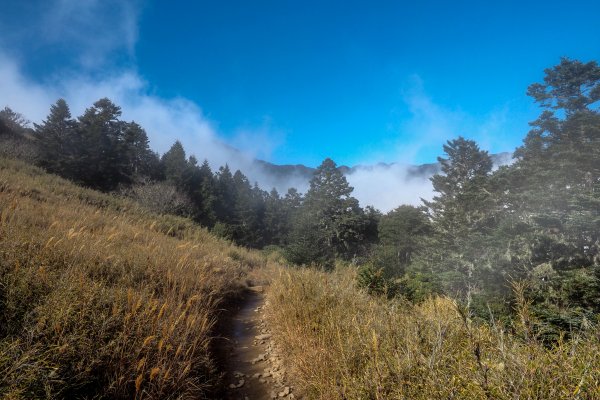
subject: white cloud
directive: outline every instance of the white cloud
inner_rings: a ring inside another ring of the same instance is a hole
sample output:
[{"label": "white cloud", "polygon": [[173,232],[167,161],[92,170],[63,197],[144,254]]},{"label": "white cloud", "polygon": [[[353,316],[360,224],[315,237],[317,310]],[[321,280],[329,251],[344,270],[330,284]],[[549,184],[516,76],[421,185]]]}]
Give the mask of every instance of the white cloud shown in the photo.
[{"label": "white cloud", "polygon": [[360,202],[362,206],[371,205],[383,212],[387,212],[403,204],[408,204],[417,206],[422,204],[421,198],[430,199],[433,197],[433,189],[428,177],[413,176],[409,175],[408,167],[398,164],[388,166],[377,166],[370,168],[359,168],[347,176],[348,181],[354,188],[354,195]]},{"label": "white cloud", "polygon": [[390,123],[390,130],[396,134],[398,139],[392,142],[383,150],[369,154],[364,158],[365,162],[376,163],[386,159],[390,162],[411,163],[418,163],[423,161],[434,162],[437,155],[441,155],[443,146],[447,141],[460,136],[475,140],[481,148],[488,150],[510,148],[510,143],[507,137],[509,105],[504,105],[482,115],[474,115],[466,112],[459,107],[451,107],[440,104],[426,92],[423,80],[417,75],[412,75],[402,89],[402,101],[394,112],[396,121]]},{"label": "white cloud", "polygon": [[23,77],[16,62],[0,52],[0,108],[7,106],[23,114],[28,118],[37,122],[48,112],[50,104],[56,100],[53,94],[48,92],[45,88],[30,81]]},{"label": "white cloud", "polygon": [[[165,99],[152,94],[150,86],[136,72],[128,70],[99,77],[84,74],[66,75],[49,83],[40,83],[26,78],[14,60],[0,53],[0,107],[8,106],[22,114],[33,122],[39,123],[47,116],[51,104],[59,98],[64,98],[69,105],[73,116],[79,116],[98,99],[107,97],[122,108],[122,120],[135,120],[146,130],[153,150],[163,153],[168,150],[175,140],[180,140],[189,155],[195,155],[201,161],[206,158],[214,169],[227,163],[233,170],[240,169],[248,176],[251,182],[256,181],[267,190],[273,187],[284,193],[289,185],[266,174],[252,162],[256,156],[265,156],[276,144],[271,138],[268,124],[255,131],[249,129],[239,130],[235,144],[241,146],[239,150],[227,145],[221,138],[215,128],[213,122],[206,118],[198,105],[184,98]],[[289,183],[304,188],[306,184],[299,180]]]},{"label": "white cloud", "polygon": [[[207,157],[216,165],[220,165],[232,159],[232,151],[221,143],[210,121],[203,116],[202,111],[196,104],[183,98],[163,99],[150,93],[149,85],[133,71],[126,71],[98,78],[85,75],[66,76],[49,84],[43,84],[25,78],[14,61],[0,54],[0,105],[7,105],[21,113],[34,122],[40,122],[48,115],[50,105],[60,98],[66,99],[74,116],[80,115],[98,99],[107,97],[122,108],[124,120],[134,120],[146,129],[153,148],[163,154],[175,140],[180,140],[188,151],[202,158]],[[235,161],[240,161],[239,155]]]},{"label": "white cloud", "polygon": [[285,140],[285,134],[274,126],[272,119],[269,117],[264,117],[262,122],[259,126],[255,126],[238,128],[229,143],[234,147],[240,149],[244,149],[245,153],[253,158],[264,160],[270,159],[273,153]]},{"label": "white cloud", "polygon": [[[253,161],[256,157],[268,159],[272,152],[284,139],[284,133],[276,131],[268,117],[260,127],[240,128],[230,142],[237,150],[225,144],[215,127],[215,123],[207,118],[197,104],[185,98],[162,98],[154,94],[150,85],[132,68],[116,70],[109,60],[116,53],[126,53],[131,59],[135,59],[135,45],[137,40],[140,6],[137,0],[54,0],[45,4],[22,31],[33,29],[44,43],[70,47],[80,65],[79,72],[61,70],[49,80],[41,81],[26,77],[16,58],[0,47],[0,107],[7,105],[37,123],[46,118],[50,105],[60,98],[66,99],[74,116],[80,115],[99,98],[107,97],[122,107],[124,120],[134,120],[146,129],[153,149],[163,154],[175,140],[181,140],[189,155],[193,154],[201,161],[206,157],[214,168],[228,163],[233,170],[240,169],[248,176],[251,182],[257,181],[266,191],[275,186],[282,194],[289,187],[295,187],[303,193],[307,188],[308,181],[300,176],[289,177],[285,180],[265,174]],[[404,165],[413,161],[423,152],[434,147],[441,153],[443,142],[460,134],[475,138],[485,147],[493,145],[505,121],[506,110],[493,112],[483,118],[475,118],[457,109],[449,109],[436,104],[423,88],[423,82],[415,75],[404,94],[404,102],[410,114],[409,119],[398,122],[396,129],[402,140],[394,144],[388,152],[366,156],[361,165],[375,165],[383,159],[401,162],[387,167],[359,168],[348,176],[349,183],[356,188],[354,194],[363,206],[372,205],[383,211],[388,211],[402,204],[420,205],[420,198],[432,198],[432,187],[427,177],[413,178]]]},{"label": "white cloud", "polygon": [[[74,116],[80,115],[98,99],[106,96],[122,108],[124,120],[134,120],[146,129],[153,149],[164,154],[175,140],[180,140],[189,154],[193,154],[202,161],[206,157],[215,169],[227,162],[233,170],[240,169],[248,176],[251,182],[257,181],[265,191],[275,186],[281,194],[291,187],[295,187],[302,192],[307,191],[308,183],[305,178],[297,175],[283,179],[265,174],[263,170],[252,161],[257,157],[267,157],[277,143],[268,120],[260,129],[240,129],[233,142],[239,150],[226,145],[215,128],[215,124],[205,117],[200,107],[192,101],[182,98],[163,99],[153,94],[150,86],[136,72],[129,70],[108,74],[100,78],[83,73],[78,75],[66,75],[49,83],[40,83],[24,77],[15,61],[0,53],[0,107],[7,105],[21,113],[34,122],[40,122],[46,117],[50,105],[61,97],[66,99]],[[379,160],[368,159],[361,164],[372,166],[368,168],[357,168],[346,177],[355,190],[354,194],[363,206],[372,205],[385,212],[403,204],[421,205],[421,198],[431,199],[434,194],[428,177],[411,175],[407,163],[401,163],[385,166],[376,164]],[[430,98],[420,92],[406,100],[413,116],[405,125],[415,132],[410,145],[403,144],[396,160],[406,160],[434,140],[443,143],[454,136],[453,132],[463,117],[461,113],[448,111],[435,104]],[[484,127],[489,133],[497,130],[502,123],[492,119]],[[274,135],[281,141],[281,133]]]}]

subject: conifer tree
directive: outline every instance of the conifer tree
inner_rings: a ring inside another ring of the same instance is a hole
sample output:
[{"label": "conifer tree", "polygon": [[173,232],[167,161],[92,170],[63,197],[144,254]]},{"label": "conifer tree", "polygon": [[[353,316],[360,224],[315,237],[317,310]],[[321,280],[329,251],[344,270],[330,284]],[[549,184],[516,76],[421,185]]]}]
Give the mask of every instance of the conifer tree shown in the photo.
[{"label": "conifer tree", "polygon": [[434,234],[428,245],[428,249],[420,261],[425,263],[420,265],[422,276],[428,276],[445,292],[465,300],[468,307],[472,305],[473,297],[482,291],[482,277],[491,271],[491,255],[485,251],[485,241],[490,228],[493,209],[492,194],[487,190],[489,174],[492,168],[492,162],[487,152],[480,150],[474,141],[459,137],[448,142],[443,148],[448,158],[438,157],[443,173],[434,175],[431,179],[434,190],[438,194],[430,201],[424,201],[434,228]]},{"label": "conifer tree", "polygon": [[437,194],[432,201],[424,201],[432,219],[436,224],[438,230],[449,240],[468,233],[464,232],[481,227],[488,214],[490,203],[490,194],[486,189],[485,185],[492,168],[492,162],[487,151],[481,151],[474,141],[459,137],[446,143],[443,148],[448,158],[438,157],[442,173],[434,175],[431,179],[434,190]]},{"label": "conifer tree", "polygon": [[207,160],[205,159],[199,169],[200,177],[200,195],[202,199],[202,203],[199,210],[199,220],[204,226],[213,227],[216,221],[215,206],[216,208],[217,194],[215,182],[212,170]]},{"label": "conifer tree", "polygon": [[0,111],[0,135],[5,135],[16,136],[24,134],[28,130],[29,121],[21,114],[12,110],[10,107],[6,107]]},{"label": "conifer tree", "polygon": [[161,160],[165,173],[165,178],[169,181],[173,182],[180,190],[183,186],[184,173],[188,167],[188,163],[186,159],[186,154],[182,144],[177,140],[166,153],[162,156]]},{"label": "conifer tree", "polygon": [[35,124],[36,135],[38,146],[39,164],[49,172],[58,174],[64,177],[68,177],[73,178],[74,169],[75,167],[72,163],[77,155],[74,152],[74,136],[77,131],[77,122],[72,118],[68,105],[64,99],[59,99],[56,103],[51,106],[49,116],[40,124]]},{"label": "conifer tree", "polygon": [[558,65],[545,70],[544,82],[530,85],[528,93],[543,108],[540,117],[532,123],[532,129],[516,152],[517,161],[507,175],[510,180],[509,199],[510,210],[521,218],[521,232],[513,236],[513,242],[521,243],[521,255],[512,259],[522,267],[522,274],[530,283],[535,308],[540,318],[550,326],[568,330],[600,310],[600,212],[600,104],[600,68],[596,62],[584,63],[563,58]]},{"label": "conifer tree", "polygon": [[149,141],[145,130],[138,124],[134,122],[124,123],[123,130],[123,143],[125,150],[127,161],[125,165],[127,175],[138,177],[148,177],[152,179],[160,178],[161,174],[158,165],[159,161],[157,155],[150,150]]},{"label": "conifer tree", "polygon": [[88,108],[78,120],[78,131],[73,140],[73,145],[75,156],[71,165],[74,170],[72,173],[77,181],[85,185],[102,190],[113,190],[121,183],[130,183],[132,178],[127,167],[128,161],[126,144],[124,142],[124,123],[120,120],[121,109],[107,98],[103,98],[94,103],[92,107]]},{"label": "conifer tree", "polygon": [[[306,261],[318,263],[326,267],[331,267],[336,257],[351,259],[359,250],[359,244],[364,240],[367,221],[356,199],[351,196],[353,189],[348,183],[346,179],[333,160],[326,158],[316,170],[300,211],[297,215],[295,221],[295,227],[292,232],[288,254],[293,262],[307,263]],[[309,257],[299,256],[304,252],[313,254],[314,260]]]}]

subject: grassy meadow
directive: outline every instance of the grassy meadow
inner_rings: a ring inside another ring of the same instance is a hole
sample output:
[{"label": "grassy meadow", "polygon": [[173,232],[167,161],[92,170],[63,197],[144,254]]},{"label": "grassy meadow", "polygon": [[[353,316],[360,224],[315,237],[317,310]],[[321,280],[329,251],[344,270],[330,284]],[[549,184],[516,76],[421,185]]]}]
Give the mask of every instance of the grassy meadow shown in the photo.
[{"label": "grassy meadow", "polygon": [[237,295],[247,271],[264,263],[262,257],[215,238],[205,230],[182,218],[156,215],[127,200],[81,188],[21,162],[0,158],[0,397],[9,399],[28,398],[208,398],[219,382],[209,349],[213,327],[219,308],[226,298]]},{"label": "grassy meadow", "polygon": [[539,341],[531,327],[535,325],[521,286],[515,283],[516,317],[511,325],[473,322],[451,298],[433,297],[419,304],[371,296],[356,287],[356,269],[342,266],[331,272],[281,266],[276,252],[266,258],[258,252],[245,250],[217,238],[186,219],[153,213],[131,201],[79,187],[21,162],[0,158],[0,397],[10,399],[33,398],[110,398],[191,399],[214,398],[221,383],[211,349],[215,323],[226,300],[237,297],[249,275],[271,283],[267,293],[267,321],[280,348],[295,392],[309,399],[600,399],[600,332],[596,326],[550,346]]},{"label": "grassy meadow", "polygon": [[[309,269],[279,269],[271,271],[271,285],[268,295],[268,313],[271,324],[285,353],[289,372],[299,389],[310,399],[571,399],[600,399],[600,335],[597,327],[591,327],[587,334],[546,347],[535,337],[530,328],[532,323],[527,301],[521,297],[517,306],[518,316],[513,326],[502,326],[495,324],[476,324],[450,299],[436,296],[416,305],[404,301],[375,298],[356,290],[355,269],[341,268],[331,274]],[[515,288],[517,295],[523,290],[517,284]]]}]

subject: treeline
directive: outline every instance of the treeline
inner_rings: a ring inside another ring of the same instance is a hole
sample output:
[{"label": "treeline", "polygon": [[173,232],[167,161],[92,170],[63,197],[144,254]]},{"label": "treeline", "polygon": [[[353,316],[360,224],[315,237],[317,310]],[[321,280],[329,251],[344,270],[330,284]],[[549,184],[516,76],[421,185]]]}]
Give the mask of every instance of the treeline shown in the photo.
[{"label": "treeline", "polygon": [[352,189],[333,161],[328,159],[319,167],[305,196],[291,188],[282,196],[274,189],[268,192],[251,183],[241,171],[232,172],[227,164],[214,172],[206,159],[201,165],[194,155],[188,156],[178,140],[161,157],[150,149],[147,134],[139,124],[121,120],[121,108],[105,98],[97,101],[80,116],[74,119],[65,100],[61,98],[52,106],[46,119],[32,129],[21,115],[7,108],[0,112],[0,136],[4,143],[4,151],[25,158],[47,170],[87,187],[107,192],[117,192],[132,197],[156,211],[186,216],[239,245],[255,248],[274,246],[286,248],[289,259],[298,264],[318,263],[332,267],[335,258],[348,260],[366,253],[377,238],[377,212],[370,208],[363,210],[356,199],[350,196]]},{"label": "treeline", "polygon": [[540,117],[529,124],[533,127],[514,154],[514,163],[494,171],[489,155],[472,141],[460,137],[444,145],[445,157],[439,157],[443,172],[430,178],[437,196],[419,208],[403,206],[384,216],[379,225],[379,244],[374,251],[370,264],[361,271],[361,283],[372,291],[392,295],[399,293],[418,302],[433,293],[442,293],[460,299],[471,314],[487,319],[502,318],[511,314],[517,295],[530,302],[530,312],[535,318],[536,331],[544,338],[556,339],[561,332],[571,332],[598,320],[600,305],[600,69],[596,62],[583,63],[563,58],[560,64],[545,71],[544,81],[530,86],[527,93],[543,108]]},{"label": "treeline", "polygon": [[144,129],[134,122],[120,121],[120,108],[103,98],[74,120],[64,99],[56,102],[46,120],[30,129],[20,115],[8,109],[0,112],[0,137],[20,137],[10,149],[52,172],[89,187],[127,194],[157,211],[185,215],[240,245],[258,248],[277,245],[290,263],[330,268],[339,260],[360,264],[359,283],[374,293],[390,296],[400,295],[419,302],[434,293],[446,294],[462,301],[469,314],[488,319],[511,316],[516,293],[531,301],[531,312],[537,319],[537,331],[549,338],[592,322],[600,312],[600,68],[597,63],[564,59],[556,66],[545,71],[544,82],[531,85],[527,92],[542,108],[541,116],[530,124],[532,128],[514,154],[514,164],[494,170],[489,154],[474,142],[460,137],[444,145],[445,157],[439,157],[443,172],[430,178],[437,196],[420,207],[402,206],[384,215],[369,207],[361,208],[346,180],[333,161],[327,158],[317,169],[305,196],[292,189],[282,196],[273,189],[270,193],[251,183],[241,171],[232,172],[226,164],[214,172],[206,160],[201,165],[194,156],[188,156],[178,141],[162,157],[150,150]]}]

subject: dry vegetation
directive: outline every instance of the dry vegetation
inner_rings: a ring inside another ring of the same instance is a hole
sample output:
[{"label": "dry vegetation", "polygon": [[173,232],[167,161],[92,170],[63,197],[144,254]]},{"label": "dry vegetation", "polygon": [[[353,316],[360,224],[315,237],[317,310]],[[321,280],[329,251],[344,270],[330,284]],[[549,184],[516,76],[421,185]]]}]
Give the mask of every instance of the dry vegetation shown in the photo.
[{"label": "dry vegetation", "polygon": [[[262,257],[218,240],[185,219],[156,215],[129,201],[83,189],[20,162],[0,159],[0,398],[209,398],[219,383],[209,348],[218,309],[226,298],[237,295],[250,269],[266,264]],[[271,327],[286,352],[290,375],[309,399],[600,399],[600,334],[597,327],[546,348],[528,328],[533,325],[526,299],[520,298],[517,319],[512,326],[477,324],[470,320],[451,299],[434,297],[418,305],[368,296],[356,288],[354,270],[341,268],[330,274],[308,269],[284,269],[270,261],[271,268],[255,274],[272,280],[267,303]]]},{"label": "dry vegetation", "polygon": [[261,257],[214,238],[206,231],[181,218],[153,214],[128,201],[80,188],[23,163],[0,159],[0,398],[202,398],[208,396],[218,381],[209,349],[212,328],[219,306],[227,296],[235,295],[248,269],[263,264]]},{"label": "dry vegetation", "polygon": [[[268,310],[273,330],[287,353],[291,376],[308,398],[328,399],[600,399],[600,334],[595,326],[588,333],[567,341],[559,341],[553,348],[545,347],[534,336],[528,327],[532,324],[525,299],[520,299],[517,322],[512,326],[480,325],[471,321],[452,300],[445,298],[432,298],[419,305],[373,298],[356,290],[353,270],[342,269],[330,274],[308,269],[280,269],[273,272],[271,287],[268,296]],[[516,293],[523,292],[516,284]]]}]

